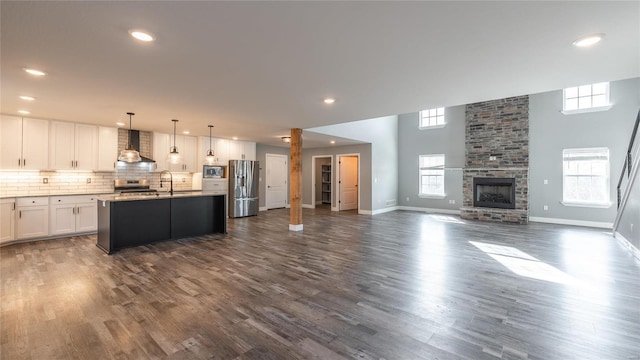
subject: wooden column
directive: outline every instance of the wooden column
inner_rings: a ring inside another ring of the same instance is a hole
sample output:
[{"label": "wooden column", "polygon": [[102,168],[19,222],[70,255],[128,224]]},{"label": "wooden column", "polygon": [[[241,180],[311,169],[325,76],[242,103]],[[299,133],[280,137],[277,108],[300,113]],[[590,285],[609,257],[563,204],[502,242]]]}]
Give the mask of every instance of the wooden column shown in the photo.
[{"label": "wooden column", "polygon": [[291,131],[290,154],[290,219],[289,230],[294,231],[303,231],[302,216],[302,129],[294,128]]}]

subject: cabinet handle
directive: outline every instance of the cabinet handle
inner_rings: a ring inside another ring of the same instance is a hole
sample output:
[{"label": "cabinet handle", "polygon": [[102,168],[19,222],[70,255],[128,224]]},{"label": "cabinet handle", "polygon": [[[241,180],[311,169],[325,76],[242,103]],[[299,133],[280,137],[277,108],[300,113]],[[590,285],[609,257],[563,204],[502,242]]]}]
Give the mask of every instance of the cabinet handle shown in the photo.
[{"label": "cabinet handle", "polygon": [[78,166],[78,162],[76,159],[75,164],[76,169]]},{"label": "cabinet handle", "polygon": [[116,162],[114,162],[113,164],[114,170],[116,167]]},{"label": "cabinet handle", "polygon": [[23,167],[26,167],[26,159],[23,159]]},{"label": "cabinet handle", "polygon": [[16,206],[15,201],[12,205],[12,210],[16,210]]},{"label": "cabinet handle", "polygon": [[80,214],[80,208],[79,207],[75,208],[77,209],[77,214]]},{"label": "cabinet handle", "polygon": [[21,160],[19,157],[18,162],[19,168],[21,165]]},{"label": "cabinet handle", "polygon": [[75,212],[76,208],[74,206],[72,209],[72,214],[74,214],[75,216],[76,210]]},{"label": "cabinet handle", "polygon": [[19,211],[19,218],[21,218],[21,211]]},{"label": "cabinet handle", "polygon": [[74,166],[74,162],[72,159],[71,163],[72,169]]}]

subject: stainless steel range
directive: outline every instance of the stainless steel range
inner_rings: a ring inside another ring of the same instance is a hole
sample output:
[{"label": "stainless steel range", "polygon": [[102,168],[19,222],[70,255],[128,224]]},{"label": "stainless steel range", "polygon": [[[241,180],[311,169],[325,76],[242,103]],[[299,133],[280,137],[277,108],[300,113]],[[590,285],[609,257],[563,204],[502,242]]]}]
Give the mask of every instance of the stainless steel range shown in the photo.
[{"label": "stainless steel range", "polygon": [[141,180],[114,180],[114,192],[119,194],[121,196],[130,196],[153,195],[158,195],[157,190],[150,188],[149,181],[145,179]]}]

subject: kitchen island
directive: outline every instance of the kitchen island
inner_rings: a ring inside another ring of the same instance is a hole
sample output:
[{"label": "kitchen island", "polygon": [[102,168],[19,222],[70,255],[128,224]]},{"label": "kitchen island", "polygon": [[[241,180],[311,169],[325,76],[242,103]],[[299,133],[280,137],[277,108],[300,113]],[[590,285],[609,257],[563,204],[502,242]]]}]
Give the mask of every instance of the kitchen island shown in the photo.
[{"label": "kitchen island", "polygon": [[122,196],[114,195],[98,197],[98,226],[97,247],[110,254],[119,249],[167,240],[175,240],[187,237],[216,233],[226,233],[226,195],[213,194],[202,192],[187,192],[181,193],[134,196]]}]

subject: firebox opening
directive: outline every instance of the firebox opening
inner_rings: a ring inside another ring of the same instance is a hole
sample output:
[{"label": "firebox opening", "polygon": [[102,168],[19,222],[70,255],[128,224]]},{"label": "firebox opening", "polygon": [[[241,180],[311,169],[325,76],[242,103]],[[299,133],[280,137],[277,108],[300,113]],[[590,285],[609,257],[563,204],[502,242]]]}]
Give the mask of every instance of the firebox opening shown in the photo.
[{"label": "firebox opening", "polygon": [[514,209],[515,209],[515,178],[474,178],[473,181],[474,189],[473,198],[474,202],[473,207],[479,207]]}]

